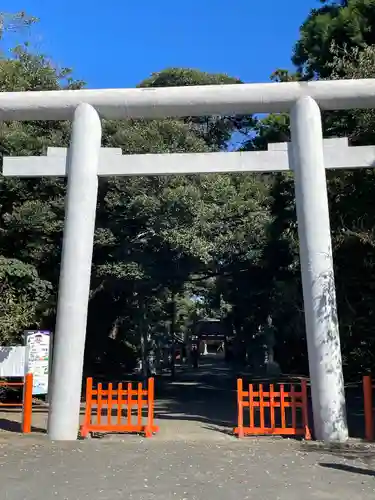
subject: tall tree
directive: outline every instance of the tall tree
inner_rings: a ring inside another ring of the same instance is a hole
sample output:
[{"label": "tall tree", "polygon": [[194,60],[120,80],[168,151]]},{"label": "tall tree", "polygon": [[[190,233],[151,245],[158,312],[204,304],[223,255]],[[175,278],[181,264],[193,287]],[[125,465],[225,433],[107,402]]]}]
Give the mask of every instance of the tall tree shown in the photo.
[{"label": "tall tree", "polygon": [[328,65],[334,59],[330,48],[333,43],[341,49],[356,47],[375,44],[375,0],[325,0],[320,8],[313,9],[301,28],[300,37],[294,48],[293,61],[299,71],[308,79],[316,77],[327,78],[331,72]]},{"label": "tall tree", "polygon": [[[238,132],[246,134],[253,123],[252,117],[247,115],[245,116],[232,115],[230,116],[214,116],[188,117],[184,120],[207,144],[211,150],[226,150],[234,132]],[[139,87],[174,87],[179,86],[214,85],[241,84],[242,80],[223,74],[214,74],[187,68],[168,68],[160,72],[154,73],[147,79],[140,83]]]}]

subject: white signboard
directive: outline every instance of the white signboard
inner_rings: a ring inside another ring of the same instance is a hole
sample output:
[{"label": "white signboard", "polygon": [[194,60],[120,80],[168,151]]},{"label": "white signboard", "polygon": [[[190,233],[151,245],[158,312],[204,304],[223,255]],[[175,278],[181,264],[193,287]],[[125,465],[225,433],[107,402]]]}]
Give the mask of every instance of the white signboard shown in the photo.
[{"label": "white signboard", "polygon": [[26,347],[28,347],[28,353],[27,372],[33,373],[33,395],[43,395],[48,393],[48,383],[50,363],[50,354],[51,332],[45,331],[25,331],[25,337]]},{"label": "white signboard", "polygon": [[27,347],[23,346],[0,346],[0,377],[24,377],[25,373],[26,361],[26,355]]}]

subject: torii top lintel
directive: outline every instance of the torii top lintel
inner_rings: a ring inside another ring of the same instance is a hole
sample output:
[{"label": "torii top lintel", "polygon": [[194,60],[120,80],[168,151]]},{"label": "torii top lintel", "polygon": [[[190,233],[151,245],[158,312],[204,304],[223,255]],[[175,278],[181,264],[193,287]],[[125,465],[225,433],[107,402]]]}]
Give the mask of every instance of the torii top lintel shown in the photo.
[{"label": "torii top lintel", "polygon": [[59,120],[72,119],[74,111],[79,104],[88,103],[96,109],[102,118],[113,119],[140,118],[154,118],[209,115],[218,114],[238,114],[280,112],[288,112],[296,101],[303,96],[309,96],[316,100],[321,109],[337,110],[357,108],[375,108],[375,79],[363,79],[361,80],[344,80],[251,84],[216,85],[158,88],[118,89],[93,89],[50,91],[6,92],[0,93],[0,120]]}]

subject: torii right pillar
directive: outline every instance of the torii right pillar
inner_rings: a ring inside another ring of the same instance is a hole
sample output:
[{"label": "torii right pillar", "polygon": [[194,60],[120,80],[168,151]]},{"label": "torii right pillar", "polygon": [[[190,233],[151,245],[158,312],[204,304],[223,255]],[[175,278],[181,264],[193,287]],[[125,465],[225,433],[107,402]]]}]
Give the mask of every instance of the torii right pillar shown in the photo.
[{"label": "torii right pillar", "polygon": [[300,251],[300,257],[306,328],[315,434],[316,439],[328,442],[345,442],[348,438],[348,432],[346,416],[344,386],[334,278],[329,212],[324,159],[321,114],[318,104],[311,97],[302,97],[296,102],[291,111],[291,150],[295,181],[295,191]]}]

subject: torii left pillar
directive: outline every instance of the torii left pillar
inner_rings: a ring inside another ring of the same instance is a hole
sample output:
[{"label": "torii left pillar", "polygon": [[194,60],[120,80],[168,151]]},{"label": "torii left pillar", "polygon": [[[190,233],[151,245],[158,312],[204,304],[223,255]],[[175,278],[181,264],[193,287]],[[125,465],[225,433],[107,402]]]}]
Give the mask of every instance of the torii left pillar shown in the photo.
[{"label": "torii left pillar", "polygon": [[95,109],[89,104],[80,104],[74,114],[70,148],[68,159],[68,178],[59,291],[50,388],[51,394],[48,427],[48,435],[50,439],[59,441],[66,440],[76,440],[79,427],[79,411],[81,399],[83,366],[89,296],[98,187],[98,171],[102,129],[100,119]]}]

